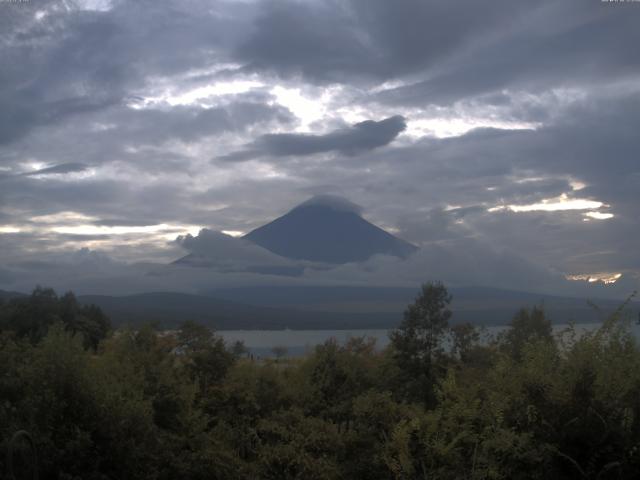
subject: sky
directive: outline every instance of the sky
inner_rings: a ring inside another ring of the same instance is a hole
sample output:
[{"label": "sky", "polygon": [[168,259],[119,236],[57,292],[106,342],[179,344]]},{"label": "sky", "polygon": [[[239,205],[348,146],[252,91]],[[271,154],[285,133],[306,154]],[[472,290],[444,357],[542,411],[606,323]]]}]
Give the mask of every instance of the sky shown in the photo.
[{"label": "sky", "polygon": [[[437,278],[453,284],[476,284],[529,290],[625,297],[640,285],[640,134],[640,2],[581,0],[522,2],[511,1],[345,0],[206,0],[33,0],[0,4],[0,289],[28,290],[38,283],[93,293],[122,293],[160,289],[203,290],[218,284],[298,283],[411,284]],[[364,218],[421,248],[407,261],[381,256],[363,263],[307,271],[295,280],[250,273],[245,267],[252,262],[287,264],[237,238],[316,195],[337,195],[360,206]],[[195,248],[211,252],[219,268],[210,271],[169,265]]]}]

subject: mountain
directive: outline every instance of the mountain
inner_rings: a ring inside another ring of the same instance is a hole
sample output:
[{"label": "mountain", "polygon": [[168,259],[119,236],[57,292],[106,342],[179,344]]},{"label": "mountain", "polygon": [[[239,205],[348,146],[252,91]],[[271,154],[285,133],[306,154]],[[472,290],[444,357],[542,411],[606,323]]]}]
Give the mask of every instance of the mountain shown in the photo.
[{"label": "mountain", "polygon": [[364,261],[376,254],[385,254],[400,257],[406,257],[416,250],[415,246],[392,235],[362,218],[359,212],[359,207],[339,197],[327,196],[318,196],[296,207],[286,214],[261,227],[249,232],[244,238],[276,254],[286,258],[336,264]]}]

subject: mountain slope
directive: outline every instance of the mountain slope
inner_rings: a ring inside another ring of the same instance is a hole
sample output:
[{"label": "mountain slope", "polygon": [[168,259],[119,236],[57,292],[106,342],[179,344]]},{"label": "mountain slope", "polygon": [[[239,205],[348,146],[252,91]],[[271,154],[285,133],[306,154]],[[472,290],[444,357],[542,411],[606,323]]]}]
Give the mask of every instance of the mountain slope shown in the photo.
[{"label": "mountain slope", "polygon": [[336,264],[363,261],[376,254],[385,254],[404,258],[416,250],[415,246],[392,235],[362,218],[356,210],[348,206],[348,202],[341,200],[336,201],[334,197],[318,197],[304,203],[284,215],[265,225],[254,230],[243,237],[264,248],[283,257],[294,259]]}]

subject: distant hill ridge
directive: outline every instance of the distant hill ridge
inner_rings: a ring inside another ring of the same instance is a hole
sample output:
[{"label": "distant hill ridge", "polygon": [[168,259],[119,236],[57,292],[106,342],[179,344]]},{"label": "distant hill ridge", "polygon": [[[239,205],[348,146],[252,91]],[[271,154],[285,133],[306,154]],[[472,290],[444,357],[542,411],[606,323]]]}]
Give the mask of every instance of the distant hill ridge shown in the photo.
[{"label": "distant hill ridge", "polygon": [[[254,329],[350,329],[395,328],[401,320],[404,309],[417,295],[419,289],[391,287],[242,287],[212,290],[207,296],[172,292],[158,292],[121,296],[95,295],[81,295],[77,297],[81,303],[99,305],[116,325],[126,324],[137,325],[148,322],[157,322],[162,328],[174,328],[184,320],[194,320],[219,330]],[[615,300],[599,300],[594,302],[602,309],[600,314],[582,299],[503,290],[485,287],[450,288],[453,298],[452,306],[453,314],[452,323],[470,322],[479,325],[505,325],[511,320],[518,309],[542,304],[553,323],[566,323],[571,320],[581,323],[592,323],[602,320],[601,316],[613,312],[623,302]],[[25,296],[26,294],[0,291],[0,298],[6,299]],[[629,306],[631,317],[637,318],[640,305],[636,301]]]},{"label": "distant hill ridge", "polygon": [[8,300],[14,298],[18,298],[27,296],[27,294],[21,293],[20,292],[8,291],[0,290],[0,299],[3,300]]}]

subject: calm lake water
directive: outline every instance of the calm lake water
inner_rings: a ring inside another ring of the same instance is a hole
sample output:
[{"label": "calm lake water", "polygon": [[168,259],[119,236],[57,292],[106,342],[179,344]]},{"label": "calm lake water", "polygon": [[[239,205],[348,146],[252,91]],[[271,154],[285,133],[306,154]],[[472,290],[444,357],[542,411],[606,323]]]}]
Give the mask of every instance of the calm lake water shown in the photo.
[{"label": "calm lake water", "polygon": [[[300,356],[310,352],[318,345],[332,338],[341,344],[346,343],[351,337],[368,337],[375,338],[377,348],[384,348],[389,342],[388,334],[390,330],[384,329],[360,329],[356,330],[238,330],[216,331],[229,343],[243,341],[251,354],[260,357],[269,357],[274,356],[273,347],[285,347],[287,356]],[[484,327],[482,336],[485,341],[505,329],[504,325],[493,327]],[[597,328],[600,324],[594,323],[592,324],[576,324],[576,329],[579,333]],[[630,327],[636,338],[640,339],[640,325],[634,324]],[[555,332],[559,332],[567,328],[567,324],[558,324],[553,327]]]}]

